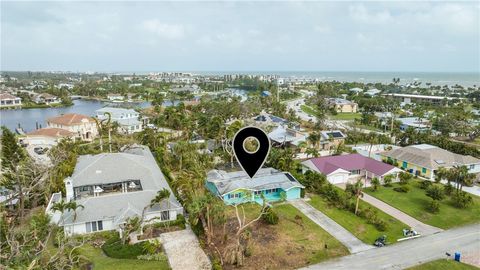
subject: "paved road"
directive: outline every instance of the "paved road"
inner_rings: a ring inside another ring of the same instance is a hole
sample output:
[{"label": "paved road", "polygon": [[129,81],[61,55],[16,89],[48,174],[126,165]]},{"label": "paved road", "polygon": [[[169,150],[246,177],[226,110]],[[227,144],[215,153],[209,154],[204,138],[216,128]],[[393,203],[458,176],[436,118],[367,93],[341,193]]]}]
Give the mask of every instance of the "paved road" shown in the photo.
[{"label": "paved road", "polygon": [[207,270],[211,269],[211,264],[207,256],[200,246],[196,236],[190,228],[184,230],[165,233],[161,234],[159,238],[165,250],[170,266],[174,270],[182,270],[186,269],[193,270]]},{"label": "paved road", "polygon": [[303,268],[311,270],[316,269],[340,270],[363,269],[403,269],[434,260],[446,257],[444,252],[448,252],[453,255],[456,251],[464,254],[474,252],[480,252],[480,224],[475,224],[469,226],[445,231],[431,235],[394,244],[386,247],[369,250],[346,256]]},{"label": "paved road", "polygon": [[344,228],[324,214],[307,203],[303,200],[297,200],[291,201],[291,204],[313,221],[338,240],[348,248],[351,253],[354,253],[366,250],[376,248],[372,245],[365,244]]},{"label": "paved road", "polygon": [[395,208],[376,198],[365,193],[362,199],[386,213],[399,220],[409,226],[422,235],[428,235],[436,233],[442,231],[442,229],[428,225]]}]

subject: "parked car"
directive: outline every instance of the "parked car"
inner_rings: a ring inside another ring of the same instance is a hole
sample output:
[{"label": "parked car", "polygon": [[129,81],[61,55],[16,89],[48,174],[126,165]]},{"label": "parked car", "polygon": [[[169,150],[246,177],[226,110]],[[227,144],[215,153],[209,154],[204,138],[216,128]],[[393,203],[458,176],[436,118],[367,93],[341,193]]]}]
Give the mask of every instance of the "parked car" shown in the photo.
[{"label": "parked car", "polygon": [[36,147],[33,149],[36,154],[41,155],[45,154],[48,150],[48,148],[46,147]]}]

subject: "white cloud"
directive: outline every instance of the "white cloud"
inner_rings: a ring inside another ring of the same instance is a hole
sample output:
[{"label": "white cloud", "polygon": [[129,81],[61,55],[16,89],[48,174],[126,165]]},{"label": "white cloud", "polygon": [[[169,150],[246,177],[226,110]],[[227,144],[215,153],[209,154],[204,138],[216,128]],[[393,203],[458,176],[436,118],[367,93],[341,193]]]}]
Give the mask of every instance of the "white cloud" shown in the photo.
[{"label": "white cloud", "polygon": [[186,34],[185,28],[183,25],[179,24],[170,24],[162,23],[160,20],[156,19],[150,19],[152,20],[147,20],[142,23],[142,26],[148,31],[155,34],[160,37],[165,39],[172,40],[176,40],[184,38]]}]

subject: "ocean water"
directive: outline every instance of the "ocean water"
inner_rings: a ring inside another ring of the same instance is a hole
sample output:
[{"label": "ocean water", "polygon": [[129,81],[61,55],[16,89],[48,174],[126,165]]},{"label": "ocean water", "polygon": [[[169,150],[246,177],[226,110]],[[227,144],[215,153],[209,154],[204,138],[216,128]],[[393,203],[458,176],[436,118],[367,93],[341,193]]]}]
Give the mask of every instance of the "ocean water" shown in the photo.
[{"label": "ocean water", "polygon": [[210,72],[192,72],[197,74],[206,75],[244,74],[265,75],[277,75],[282,78],[315,79],[319,79],[323,81],[359,82],[368,83],[391,83],[393,78],[400,78],[400,84],[407,84],[415,82],[421,82],[424,87],[426,83],[430,83],[433,85],[448,85],[450,86],[458,84],[467,87],[480,86],[480,73],[470,72],[384,72],[333,72],[327,71],[323,72],[301,71],[250,71],[252,72],[240,71],[237,72],[233,71],[226,72],[216,71],[212,71]]}]

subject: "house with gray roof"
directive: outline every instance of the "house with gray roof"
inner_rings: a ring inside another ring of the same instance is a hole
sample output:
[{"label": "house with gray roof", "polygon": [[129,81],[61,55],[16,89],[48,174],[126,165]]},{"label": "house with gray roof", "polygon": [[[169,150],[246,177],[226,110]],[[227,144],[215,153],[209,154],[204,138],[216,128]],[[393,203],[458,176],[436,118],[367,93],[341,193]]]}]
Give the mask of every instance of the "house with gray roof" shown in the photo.
[{"label": "house with gray roof", "polygon": [[284,172],[271,168],[261,168],[252,179],[243,171],[228,172],[221,170],[212,170],[207,174],[206,187],[210,192],[224,201],[224,203],[230,205],[248,202],[256,202],[263,205],[263,197],[266,202],[273,202],[283,200],[281,199],[290,200],[299,199],[301,196],[301,191],[304,187],[288,172]]},{"label": "house with gray roof", "polygon": [[[47,207],[47,212],[52,216],[52,220],[64,228],[66,234],[82,234],[99,231],[110,230],[117,230],[121,231],[120,227],[129,217],[143,217],[144,223],[161,222],[175,220],[178,214],[183,214],[183,208],[175,197],[148,147],[138,145],[134,145],[118,153],[103,153],[96,155],[83,155],[79,157],[72,176],[65,179],[66,197],[63,199],[60,193],[54,194]],[[68,201],[74,201],[83,206],[75,212],[71,211],[62,214],[51,210],[53,204],[64,199]],[[170,197],[151,206],[151,200],[163,189],[170,190]]]},{"label": "house with gray roof", "polygon": [[143,131],[143,123],[139,120],[140,114],[134,110],[130,109],[111,107],[105,107],[100,109],[96,110],[96,115],[99,120],[104,120],[108,118],[108,114],[112,115],[111,116],[111,121],[119,123],[119,132],[125,134],[131,134],[137,132]]},{"label": "house with gray roof", "polygon": [[433,145],[425,144],[418,145],[413,145],[380,153],[379,154],[382,158],[388,162],[399,166],[404,170],[413,174],[419,176],[433,180],[435,177],[435,173],[440,167],[449,168],[456,166],[467,166],[470,173],[480,174],[480,159],[471,156],[456,154]]}]

